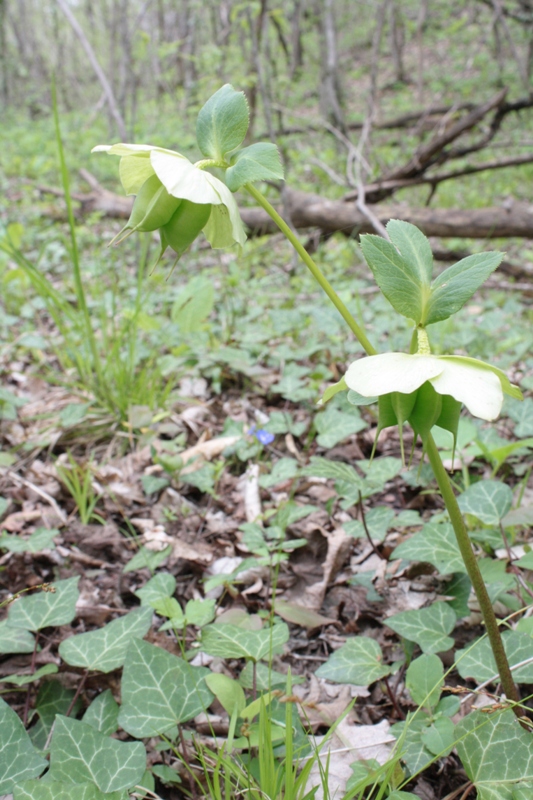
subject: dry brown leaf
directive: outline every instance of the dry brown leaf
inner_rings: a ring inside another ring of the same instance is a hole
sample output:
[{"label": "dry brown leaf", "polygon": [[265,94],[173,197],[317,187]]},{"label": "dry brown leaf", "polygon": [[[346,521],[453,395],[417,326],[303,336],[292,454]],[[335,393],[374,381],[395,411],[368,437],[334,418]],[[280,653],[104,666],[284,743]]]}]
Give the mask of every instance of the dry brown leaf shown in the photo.
[{"label": "dry brown leaf", "polygon": [[228,436],[207,440],[199,443],[187,449],[179,454],[182,461],[186,466],[182,470],[183,474],[198,468],[198,464],[190,464],[189,462],[194,461],[199,458],[210,460],[216,457],[222,453],[224,449],[236,443],[242,437],[236,436]]}]

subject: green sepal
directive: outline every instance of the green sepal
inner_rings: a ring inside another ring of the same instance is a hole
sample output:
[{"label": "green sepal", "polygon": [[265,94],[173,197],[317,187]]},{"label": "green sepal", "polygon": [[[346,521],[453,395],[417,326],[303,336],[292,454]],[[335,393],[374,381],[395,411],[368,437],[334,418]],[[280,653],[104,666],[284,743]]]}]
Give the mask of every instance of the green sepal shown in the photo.
[{"label": "green sepal", "polygon": [[417,391],[407,394],[396,392],[390,394],[392,408],[396,416],[400,441],[402,463],[405,464],[405,459],[403,437],[403,426],[412,412],[416,402],[417,396]]},{"label": "green sepal", "polygon": [[408,420],[416,435],[420,437],[424,445],[427,438],[432,428],[437,422],[442,412],[443,396],[437,393],[429,381],[425,381],[416,392],[416,401]]},{"label": "green sepal", "polygon": [[328,387],[324,392],[321,399],[318,402],[319,405],[323,405],[333,398],[337,394],[342,391],[347,391],[348,389],[344,375],[338,382]]},{"label": "green sepal", "polygon": [[442,395],[442,405],[441,412],[435,424],[441,428],[449,431],[453,437],[452,462],[452,470],[454,460],[458,428],[462,405],[459,401],[449,395]]},{"label": "green sepal", "polygon": [[249,122],[249,111],[247,102],[243,92],[238,92],[229,84],[225,84],[216,93],[212,95],[199,112],[197,120],[196,131],[198,146],[205,157],[218,161],[222,161],[226,154],[236,149],[245,138]]},{"label": "green sepal", "polygon": [[159,229],[171,219],[182,201],[178,198],[171,196],[166,190],[157,175],[153,174],[142,185],[135,199],[130,217],[127,223],[110,244],[118,243],[135,231],[140,232],[150,232]]},{"label": "green sepal", "polygon": [[187,200],[183,200],[170,220],[160,228],[161,248],[157,262],[158,263],[166,249],[170,246],[178,255],[174,265],[197,237],[209,219],[212,207],[210,204],[198,204]]},{"label": "green sepal", "polygon": [[397,425],[397,418],[392,401],[392,394],[386,394],[378,397],[378,422],[372,450],[370,458],[371,462],[374,457],[379,436],[383,429]]}]

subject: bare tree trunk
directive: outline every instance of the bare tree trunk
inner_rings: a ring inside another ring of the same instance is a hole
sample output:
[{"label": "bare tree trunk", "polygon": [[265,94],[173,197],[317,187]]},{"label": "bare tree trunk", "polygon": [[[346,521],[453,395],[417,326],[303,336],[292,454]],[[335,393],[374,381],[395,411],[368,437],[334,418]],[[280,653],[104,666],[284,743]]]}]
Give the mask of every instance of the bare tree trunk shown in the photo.
[{"label": "bare tree trunk", "polygon": [[303,64],[303,50],[301,32],[302,0],[295,0],[294,4],[294,8],[291,20],[291,59],[289,76],[292,81],[300,70]]},{"label": "bare tree trunk", "polygon": [[92,47],[66,1],[67,0],[56,0],[58,4],[78,38],[105,93],[107,102],[111,113],[117,125],[119,135],[124,141],[127,137],[125,124],[119,109],[111,87],[100,65]]},{"label": "bare tree trunk", "polygon": [[403,52],[405,44],[405,28],[399,7],[396,2],[392,2],[390,9],[390,41],[396,82],[405,83],[406,79],[403,62]]},{"label": "bare tree trunk", "polygon": [[342,93],[340,80],[338,72],[338,61],[336,35],[333,7],[333,0],[322,0],[323,6],[321,17],[321,42],[323,67],[320,91],[320,98],[322,113],[326,118],[342,131],[345,131],[345,122],[342,107]]},{"label": "bare tree trunk", "polygon": [[0,0],[0,60],[2,79],[1,91],[4,107],[8,107],[9,99],[8,60],[8,55],[6,46],[7,42],[6,29],[7,20],[6,7],[7,0]]}]

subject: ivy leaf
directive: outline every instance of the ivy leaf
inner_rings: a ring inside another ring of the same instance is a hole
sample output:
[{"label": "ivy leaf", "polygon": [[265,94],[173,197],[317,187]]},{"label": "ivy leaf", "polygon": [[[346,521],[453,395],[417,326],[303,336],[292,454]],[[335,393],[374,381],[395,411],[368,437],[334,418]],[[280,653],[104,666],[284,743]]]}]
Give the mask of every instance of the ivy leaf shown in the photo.
[{"label": "ivy leaf", "polygon": [[352,413],[347,413],[340,410],[332,405],[328,405],[325,410],[316,415],[314,421],[314,426],[318,434],[317,439],[317,443],[322,447],[327,448],[331,448],[340,442],[346,440],[349,436],[366,428],[367,424],[361,417],[356,408]]},{"label": "ivy leaf", "polygon": [[176,587],[176,580],[174,576],[169,573],[162,572],[157,574],[152,578],[140,589],[134,593],[141,601],[141,605],[146,606],[151,606],[153,602],[173,595]]},{"label": "ivy leaf", "polygon": [[60,655],[67,664],[89,670],[97,670],[104,673],[110,672],[123,665],[127,648],[132,638],[141,638],[145,636],[150,627],[153,611],[151,607],[142,607],[116,619],[99,629],[69,637],[61,642],[59,649]]},{"label": "ivy leaf", "polygon": [[457,752],[469,778],[475,785],[479,800],[517,800],[531,797],[533,792],[533,750],[530,733],[522,729],[512,710],[506,710],[501,713],[485,714],[475,710],[457,724],[455,731]]},{"label": "ivy leaf", "polygon": [[6,619],[0,623],[0,654],[15,654],[30,653],[34,651],[35,641],[33,636],[29,631],[22,628],[16,628],[9,626]]},{"label": "ivy leaf", "polygon": [[[367,529],[371,539],[381,542],[383,541],[395,518],[394,510],[387,506],[378,506],[369,510],[365,515],[365,521]],[[355,538],[364,537],[366,533],[363,523],[359,520],[351,520],[343,524],[345,532],[350,536]]]},{"label": "ivy leaf", "polygon": [[28,780],[17,785],[14,789],[13,800],[127,800],[128,796],[125,792],[103,794],[93,783],[76,784],[59,782],[47,782],[35,780]]},{"label": "ivy leaf", "polygon": [[394,558],[401,558],[418,562],[427,562],[433,565],[442,575],[467,571],[462,558],[451,523],[427,523],[420,532],[414,534],[406,541],[401,543],[394,551]]},{"label": "ivy leaf", "polygon": [[142,640],[136,639],[131,642],[124,668],[121,687],[122,695],[122,704],[119,715],[119,724],[128,733],[137,738],[156,736],[169,730],[174,726],[190,719],[206,709],[213,700],[213,696],[205,684],[205,676],[210,672],[206,669],[193,666],[163,649]]},{"label": "ivy leaf", "polygon": [[468,487],[458,498],[458,503],[462,512],[471,514],[487,525],[499,525],[500,520],[504,517],[511,508],[513,497],[512,490],[508,485],[496,480],[482,480]]},{"label": "ivy leaf", "polygon": [[236,149],[245,138],[249,122],[249,114],[248,105],[244,93],[235,91],[230,84],[225,84],[216,93],[212,95],[199,112],[197,120],[196,131],[198,146],[205,157],[221,161],[226,154]]},{"label": "ivy leaf", "polygon": [[408,260],[401,255],[393,245],[381,237],[373,234],[361,235],[361,247],[365,258],[371,270],[380,289],[392,306],[401,314],[418,324],[422,322],[424,310],[424,287],[416,264],[412,265]]},{"label": "ivy leaf", "polygon": [[[49,735],[57,715],[66,713],[70,709],[74,718],[81,708],[81,697],[75,700],[75,691],[63,686],[59,681],[49,680],[41,684],[37,696],[35,710],[38,717],[37,722],[30,728],[28,732],[32,742],[36,748],[43,750],[48,741]],[[71,708],[73,700],[75,705]]]},{"label": "ivy leaf", "polygon": [[20,687],[37,681],[43,677],[50,674],[54,674],[58,672],[58,666],[54,664],[49,663],[44,665],[33,673],[29,674],[18,675],[16,674],[10,675],[0,678],[0,682],[11,683]]},{"label": "ivy leaf", "polygon": [[49,529],[41,527],[36,529],[27,539],[17,535],[10,535],[4,531],[0,538],[0,547],[14,553],[22,553],[26,552],[33,553],[37,553],[45,549],[55,549],[53,539],[60,534],[58,529]]},{"label": "ivy leaf", "polygon": [[435,756],[443,757],[449,755],[455,744],[455,727],[452,721],[449,717],[439,717],[433,721],[433,723],[424,729],[421,733],[421,740],[425,747]]},{"label": "ivy leaf", "polygon": [[444,602],[437,602],[426,608],[401,612],[385,619],[385,624],[405,639],[417,643],[424,653],[437,653],[445,651],[453,647],[454,641],[448,634],[453,630],[456,620],[455,612]]},{"label": "ivy leaf", "polygon": [[133,786],[139,782],[146,769],[146,750],[141,742],[123,742],[104,735],[84,722],[58,715],[55,723],[51,746],[49,775],[52,780],[74,784],[78,783],[93,782],[103,793],[119,791]]},{"label": "ivy leaf", "polygon": [[245,658],[257,661],[266,658],[272,653],[280,652],[283,645],[289,638],[289,628],[284,622],[277,622],[272,628],[266,627],[256,631],[252,630],[246,630],[230,623],[210,625],[202,631],[201,647],[203,651],[216,657],[229,658]]},{"label": "ivy leaf", "polygon": [[261,142],[253,144],[238,151],[231,160],[232,165],[226,170],[225,177],[226,183],[229,189],[234,192],[247,183],[252,183],[259,180],[283,180],[284,174],[278,149],[274,144]]},{"label": "ivy leaf", "polygon": [[348,639],[344,645],[332,654],[326,663],[317,670],[316,675],[331,681],[366,686],[390,674],[391,668],[383,663],[383,656],[379,644],[373,639],[361,636]]},{"label": "ivy leaf", "polygon": [[118,727],[118,719],[119,707],[114,698],[110,689],[107,689],[94,699],[87,709],[83,717],[83,722],[89,725],[105,735],[111,735],[117,731]]},{"label": "ivy leaf", "polygon": [[[477,682],[483,682],[495,677],[499,673],[487,637],[482,637],[467,647],[456,652],[456,661],[459,674],[464,678],[472,678]],[[515,665],[530,658],[533,645],[533,639],[528,633],[516,631],[505,631],[502,635],[503,644],[511,668]],[[519,683],[533,683],[533,662],[512,670],[513,678]]]},{"label": "ivy leaf", "polygon": [[432,283],[431,292],[426,315],[422,322],[427,325],[446,319],[462,308],[475,292],[500,264],[504,254],[499,252],[486,252],[469,256],[442,272]]},{"label": "ivy leaf", "polygon": [[17,627],[36,632],[46,627],[69,624],[74,618],[76,613],[76,603],[79,596],[78,586],[79,576],[57,582],[49,586],[55,591],[45,591],[21,597],[10,606],[8,617],[8,625]]},{"label": "ivy leaf", "polygon": [[309,465],[302,470],[301,474],[314,477],[321,477],[354,484],[357,486],[362,486],[363,480],[352,466],[341,462],[315,456],[312,456]]},{"label": "ivy leaf", "polygon": [[46,767],[48,762],[42,758],[33,745],[18,715],[0,697],[0,794],[4,795],[12,792],[14,786],[18,781],[39,776]]}]

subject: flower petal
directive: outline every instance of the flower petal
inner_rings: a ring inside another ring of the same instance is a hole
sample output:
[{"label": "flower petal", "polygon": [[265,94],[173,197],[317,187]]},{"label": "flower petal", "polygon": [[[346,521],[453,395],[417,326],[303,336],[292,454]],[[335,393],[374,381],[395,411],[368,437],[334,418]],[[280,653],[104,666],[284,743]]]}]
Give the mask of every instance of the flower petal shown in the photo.
[{"label": "flower petal", "polygon": [[503,399],[503,391],[499,376],[489,369],[472,364],[473,360],[463,361],[459,358],[449,357],[440,357],[444,368],[443,372],[430,381],[437,393],[444,395],[449,395],[465,405],[472,415],[489,421],[497,418],[501,410]]},{"label": "flower petal", "polygon": [[110,155],[114,155],[125,156],[134,155],[138,157],[149,157],[151,152],[155,150],[165,153],[174,153],[174,151],[169,150],[155,146],[140,144],[117,143],[113,145],[99,145],[94,147],[90,152],[106,152]]},{"label": "flower petal", "polygon": [[386,353],[378,355],[366,357],[352,363],[345,376],[346,383],[349,388],[366,397],[379,396],[393,392],[409,394],[415,391],[426,381],[437,377],[445,369],[445,365],[441,363],[438,357],[424,355],[400,353]]},{"label": "flower petal", "polygon": [[204,233],[213,248],[222,248],[232,246],[235,242],[243,246],[247,237],[234,196],[224,184],[212,175],[206,173],[212,180],[211,184],[222,200],[219,205],[213,205],[212,213],[204,229]]},{"label": "flower petal", "polygon": [[151,162],[155,172],[167,190],[172,196],[202,204],[219,204],[223,201],[209,180],[212,176],[196,167],[186,158],[178,153],[164,152],[153,150],[150,155]]}]

